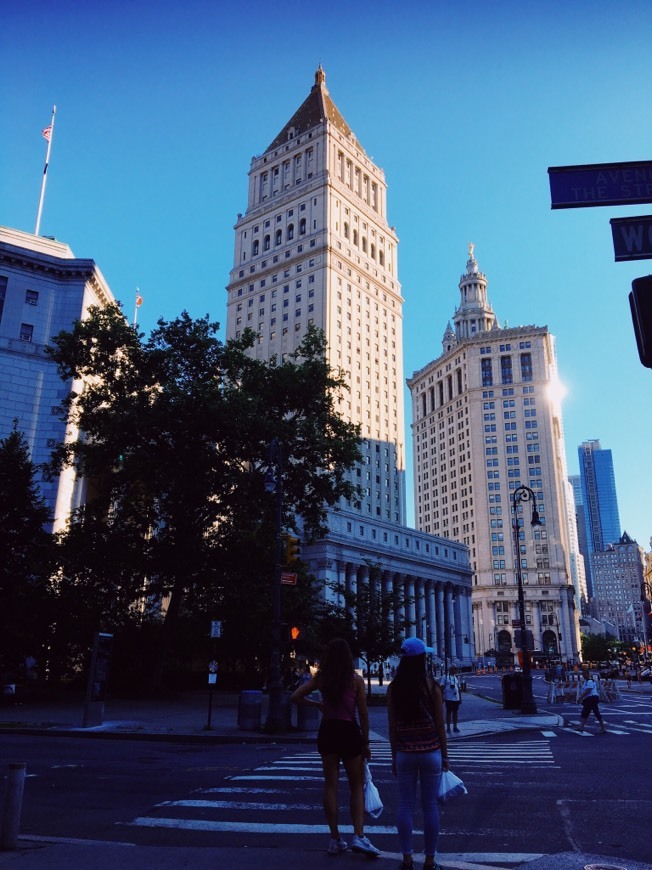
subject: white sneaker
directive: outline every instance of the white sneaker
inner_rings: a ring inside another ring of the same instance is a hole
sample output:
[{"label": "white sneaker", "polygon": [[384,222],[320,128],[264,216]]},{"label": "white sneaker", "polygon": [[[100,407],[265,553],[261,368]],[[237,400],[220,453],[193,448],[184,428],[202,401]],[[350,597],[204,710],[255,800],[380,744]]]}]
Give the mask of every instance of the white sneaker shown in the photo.
[{"label": "white sneaker", "polygon": [[333,856],[338,855],[343,852],[347,850],[348,844],[341,838],[338,840],[331,838],[328,848],[327,853],[329,856]]},{"label": "white sneaker", "polygon": [[351,851],[364,854],[370,857],[377,857],[381,854],[379,849],[372,845],[368,838],[365,836],[354,835],[352,842]]}]

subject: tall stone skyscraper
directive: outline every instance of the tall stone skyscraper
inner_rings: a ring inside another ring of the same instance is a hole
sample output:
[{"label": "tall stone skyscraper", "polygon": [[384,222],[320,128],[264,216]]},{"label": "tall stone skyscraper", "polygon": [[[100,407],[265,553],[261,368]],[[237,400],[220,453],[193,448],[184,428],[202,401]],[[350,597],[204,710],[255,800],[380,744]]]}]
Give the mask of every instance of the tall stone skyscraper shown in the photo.
[{"label": "tall stone skyscraper", "polygon": [[237,215],[234,260],[227,291],[227,338],[237,337],[245,327],[251,327],[259,337],[253,352],[259,359],[281,358],[298,347],[310,322],[325,332],[329,366],[342,371],[350,389],[341,395],[338,410],[344,419],[361,425],[363,460],[352,472],[352,481],[363,488],[361,506],[343,502],[329,517],[329,537],[301,552],[307,554],[314,574],[325,581],[339,581],[351,588],[368,581],[370,562],[383,565],[383,585],[405,584],[411,608],[412,632],[437,643],[454,658],[468,660],[472,653],[470,574],[467,547],[405,528],[405,468],[402,343],[402,296],[397,274],[397,234],[387,219],[387,188],[383,170],[373,163],[330,97],[320,65],[308,97],[260,155],[251,160],[246,213]]},{"label": "tall stone skyscraper", "polygon": [[403,375],[402,356],[402,297],[397,275],[397,237],[386,216],[386,185],[383,171],[370,160],[331,99],[320,66],[311,93],[262,154],[251,161],[247,212],[237,220],[234,264],[228,288],[228,337],[234,337],[247,325],[259,333],[256,355],[264,359],[294,351],[303,338],[308,323],[313,323],[326,333],[330,366],[345,371],[350,391],[342,397],[339,408],[341,416],[362,426],[365,466],[354,482],[364,487],[361,515],[401,523],[405,520]]},{"label": "tall stone skyscraper", "polygon": [[591,599],[594,595],[594,586],[592,572],[592,557],[594,553],[605,551],[609,545],[619,541],[621,534],[619,512],[612,455],[611,450],[601,448],[600,440],[593,439],[582,443],[578,449],[583,516],[584,522],[586,552],[583,553],[586,567],[588,594]]},{"label": "tall stone skyscraper", "polygon": [[[578,657],[579,631],[570,555],[569,516],[572,503],[568,486],[554,339],[546,327],[526,326],[502,329],[487,299],[487,279],[479,269],[471,244],[466,269],[459,282],[460,302],[443,336],[442,353],[407,380],[412,396],[416,527],[469,545],[473,572],[473,600],[475,643],[479,654],[495,648],[506,662],[516,653],[516,630],[519,626],[515,559],[519,559],[525,594],[526,628],[533,632],[535,652],[575,661]],[[542,527],[530,528],[528,504],[521,505],[517,553],[514,538],[513,493],[522,484],[533,490]]]}]

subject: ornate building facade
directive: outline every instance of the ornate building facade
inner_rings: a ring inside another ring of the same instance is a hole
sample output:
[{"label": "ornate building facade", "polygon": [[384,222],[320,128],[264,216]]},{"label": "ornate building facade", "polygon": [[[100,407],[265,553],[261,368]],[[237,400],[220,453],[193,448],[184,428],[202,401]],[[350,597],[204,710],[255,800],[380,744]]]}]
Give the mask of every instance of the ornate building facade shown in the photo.
[{"label": "ornate building facade", "polygon": [[248,325],[259,335],[253,354],[263,360],[295,351],[311,322],[325,332],[329,365],[344,373],[349,389],[340,396],[338,411],[344,419],[361,425],[363,461],[352,471],[352,481],[363,489],[361,504],[343,502],[330,517],[327,539],[302,550],[316,576],[325,583],[341,581],[351,588],[368,581],[368,562],[382,565],[382,583],[403,584],[413,608],[410,631],[435,643],[441,656],[454,650],[456,658],[468,661],[472,655],[469,560],[467,547],[405,527],[405,432],[403,398],[402,296],[397,274],[397,233],[387,220],[387,187],[383,170],[374,165],[329,95],[322,67],[318,67],[312,91],[260,156],[251,159],[246,213],[237,215],[234,260],[227,289],[227,337],[234,338]]},{"label": "ornate building facade", "polygon": [[[546,327],[528,326],[502,329],[487,299],[487,282],[470,247],[466,270],[459,283],[460,303],[444,333],[441,354],[407,380],[412,397],[415,511],[417,529],[467,544],[473,571],[473,607],[475,646],[479,654],[497,651],[504,662],[513,660],[518,644],[517,567],[521,573],[525,599],[525,629],[532,632],[535,652],[574,661],[578,659],[579,643],[577,596],[572,580],[569,523],[573,511],[567,479],[554,340]],[[542,525],[530,530],[527,506],[517,505],[518,548],[516,542],[513,492],[523,484],[531,489]]]},{"label": "ornate building facade", "polygon": [[[55,408],[75,385],[61,380],[56,365],[45,353],[45,347],[57,332],[71,329],[76,319],[82,319],[89,306],[110,304],[115,299],[94,260],[76,258],[68,246],[49,238],[0,227],[0,365],[3,387],[0,397],[0,437],[6,437],[12,429],[14,419],[25,436],[30,449],[32,462],[37,466],[48,461],[53,446],[76,435],[55,412]],[[40,488],[53,517],[55,531],[65,524],[71,510],[86,499],[86,481],[76,478],[73,468],[68,468],[54,481],[40,480]]]}]

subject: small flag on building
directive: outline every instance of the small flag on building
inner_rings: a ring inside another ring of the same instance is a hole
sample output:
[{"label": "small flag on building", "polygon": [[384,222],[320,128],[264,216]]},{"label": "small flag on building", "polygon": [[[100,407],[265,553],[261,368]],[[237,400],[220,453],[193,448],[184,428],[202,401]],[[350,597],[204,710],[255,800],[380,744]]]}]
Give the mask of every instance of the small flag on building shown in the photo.
[{"label": "small flag on building", "polygon": [[139,292],[137,290],[136,297],[136,307],[140,307],[143,303],[143,299]]},{"label": "small flag on building", "polygon": [[50,142],[53,126],[52,128],[52,124],[42,130],[42,134],[46,141]]}]

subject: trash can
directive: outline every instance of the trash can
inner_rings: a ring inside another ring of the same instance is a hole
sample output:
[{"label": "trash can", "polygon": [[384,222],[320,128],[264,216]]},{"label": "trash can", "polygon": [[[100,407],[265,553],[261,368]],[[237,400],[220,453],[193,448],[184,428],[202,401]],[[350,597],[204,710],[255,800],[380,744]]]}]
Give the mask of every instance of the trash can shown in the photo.
[{"label": "trash can", "polygon": [[502,678],[503,709],[513,710],[521,708],[522,702],[522,673],[510,673],[504,675]]},{"label": "trash can", "polygon": [[238,709],[238,725],[241,730],[259,730],[261,726],[262,692],[258,690],[247,690],[240,693]]},{"label": "trash can", "polygon": [[[319,708],[310,705],[306,706],[302,705],[297,705],[297,730],[306,732],[313,731],[317,731],[319,727],[320,717],[320,712]],[[319,696],[316,692],[306,696],[311,700],[319,700]]]}]

